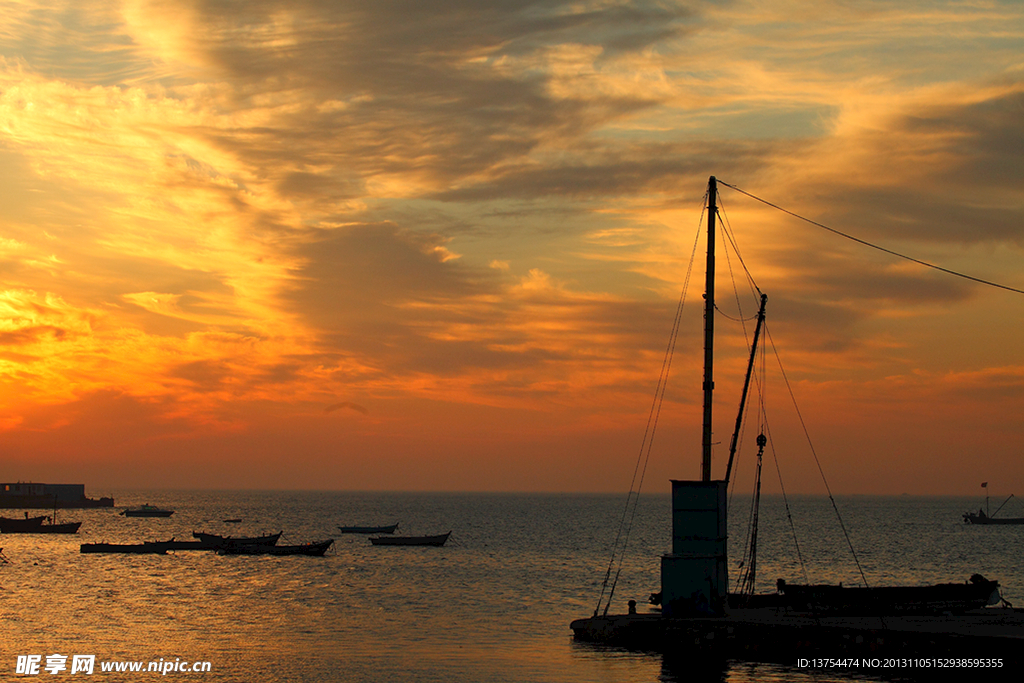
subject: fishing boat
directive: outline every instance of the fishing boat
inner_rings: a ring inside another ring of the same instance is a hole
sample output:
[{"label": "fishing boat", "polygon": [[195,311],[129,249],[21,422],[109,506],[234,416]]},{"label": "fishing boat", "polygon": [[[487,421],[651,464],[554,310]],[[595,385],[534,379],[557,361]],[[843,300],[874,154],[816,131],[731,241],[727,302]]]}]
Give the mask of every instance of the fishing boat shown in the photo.
[{"label": "fishing boat", "polygon": [[281,535],[281,533],[258,537],[246,538],[235,538],[197,532],[193,532],[193,540],[178,540],[172,539],[166,542],[167,550],[182,551],[216,551],[228,547],[247,544],[275,544]]},{"label": "fishing boat", "polygon": [[[711,176],[707,196],[707,259],[704,299],[704,345],[701,480],[672,482],[672,551],[661,557],[661,589],[650,601],[660,604],[660,612],[638,614],[632,600],[628,614],[608,615],[618,576],[610,562],[595,614],[570,623],[575,640],[670,652],[711,649],[729,658],[793,657],[798,653],[819,652],[834,656],[862,651],[879,657],[883,646],[902,657],[915,653],[940,653],[944,651],[1017,653],[1019,639],[1024,637],[1024,615],[1004,606],[997,615],[984,607],[1001,602],[998,582],[976,575],[964,584],[869,587],[862,571],[865,586],[801,585],[778,579],[775,593],[755,594],[757,530],[762,455],[767,441],[763,433],[759,436],[749,542],[736,591],[730,592],[727,559],[727,494],[768,297],[762,294],[737,416],[723,480],[711,478],[715,292],[715,235],[717,180]],[[664,373],[658,391],[664,392]],[[675,329],[668,353],[674,348]]]},{"label": "fishing boat", "polygon": [[386,526],[338,526],[342,534],[394,534],[400,523]]},{"label": "fishing boat", "polygon": [[323,556],[334,543],[333,538],[318,542],[295,545],[286,545],[282,546],[261,544],[247,544],[224,547],[218,550],[218,554],[229,555],[268,555],[279,556],[292,555]]},{"label": "fishing boat", "polygon": [[170,517],[175,511],[164,509],[148,504],[144,504],[137,508],[128,508],[122,511],[120,514],[127,517]]},{"label": "fishing boat", "polygon": [[58,504],[55,496],[53,503],[53,516],[28,517],[28,512],[23,519],[0,517],[0,532],[5,533],[50,534],[76,534],[83,522],[56,523]]},{"label": "fishing boat", "polygon": [[981,485],[986,491],[986,506],[975,513],[969,511],[964,513],[963,517],[963,521],[968,524],[977,525],[1019,525],[1024,524],[1024,518],[995,517],[1010,499],[1014,498],[1013,493],[998,507],[995,513],[988,514],[989,506],[988,484],[986,482]]},{"label": "fishing boat", "polygon": [[4,518],[0,517],[0,532],[5,533],[50,534],[73,534],[78,532],[82,522],[72,522],[55,524],[49,516],[28,518],[21,520]]},{"label": "fishing boat", "polygon": [[200,542],[207,545],[212,549],[218,549],[242,545],[267,545],[272,546],[276,545],[283,532],[267,535],[255,537],[238,537],[224,536],[200,532],[193,532],[192,536]]},{"label": "fishing boat", "polygon": [[81,522],[53,523],[49,521],[46,523],[42,524],[37,527],[19,532],[6,532],[9,533],[53,534],[76,534],[83,523]]},{"label": "fishing boat", "polygon": [[444,546],[452,532],[450,531],[444,534],[425,536],[394,536],[374,537],[370,539],[372,545],[403,546],[432,546],[437,547]]},{"label": "fishing boat", "polygon": [[171,541],[163,542],[145,542],[137,544],[88,543],[80,545],[80,553],[86,554],[91,553],[145,554],[166,554],[169,546],[173,543],[173,538]]},{"label": "fishing boat", "polygon": [[977,513],[967,512],[963,515],[965,523],[975,525],[1019,525],[1024,524],[1024,518],[1000,518],[987,516],[982,509]]},{"label": "fishing boat", "polygon": [[39,529],[47,518],[46,516],[28,517],[26,512],[25,519],[0,517],[0,533],[24,533]]}]

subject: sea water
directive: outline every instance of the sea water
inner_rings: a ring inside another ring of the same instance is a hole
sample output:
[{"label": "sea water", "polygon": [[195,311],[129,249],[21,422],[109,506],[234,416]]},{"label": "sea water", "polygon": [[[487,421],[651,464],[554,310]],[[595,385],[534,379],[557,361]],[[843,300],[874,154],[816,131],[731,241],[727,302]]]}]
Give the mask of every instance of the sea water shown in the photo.
[{"label": "sea water", "polygon": [[[17,672],[19,657],[40,656],[40,676],[53,681],[69,676],[74,655],[94,655],[97,680],[284,681],[495,682],[814,681],[849,680],[845,672],[810,671],[789,665],[663,660],[662,656],[573,643],[569,622],[592,614],[602,591],[616,537],[630,536],[612,601],[612,612],[625,612],[631,598],[645,611],[649,594],[659,589],[659,557],[670,549],[670,502],[667,495],[643,495],[633,517],[621,495],[118,491],[116,509],[58,511],[59,521],[83,521],[79,535],[4,535],[0,541],[10,563],[0,567],[0,670],[6,680],[33,678]],[[961,513],[980,506],[977,499],[892,497],[810,497],[765,496],[759,526],[758,592],[772,592],[779,577],[791,582],[910,585],[965,581],[976,572],[1001,582],[1005,599],[1024,605],[1024,569],[1017,560],[1024,527],[964,525]],[[165,555],[79,554],[80,543],[189,539],[193,530],[240,536],[284,531],[280,544],[335,538],[335,549],[325,557],[221,556],[211,552],[175,552]],[[405,535],[453,533],[444,548],[373,546],[365,536],[339,534],[338,526],[397,523]],[[730,517],[730,573],[736,577],[749,517],[744,501],[734,501]],[[171,671],[116,674],[99,670],[103,662],[156,662]],[[144,502],[176,510],[170,518],[125,518],[118,509]],[[52,654],[66,657],[66,668],[51,674],[43,668]],[[209,664],[209,671],[180,671],[196,662]]]}]

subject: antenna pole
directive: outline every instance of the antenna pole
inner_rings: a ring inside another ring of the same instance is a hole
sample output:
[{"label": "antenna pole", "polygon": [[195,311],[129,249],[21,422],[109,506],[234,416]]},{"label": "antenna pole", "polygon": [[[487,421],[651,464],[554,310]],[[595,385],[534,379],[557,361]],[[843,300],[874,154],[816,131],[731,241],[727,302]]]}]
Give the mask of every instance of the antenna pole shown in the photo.
[{"label": "antenna pole", "polygon": [[715,265],[715,224],[717,212],[717,182],[715,176],[710,176],[708,196],[709,198],[706,276],[704,324],[704,356],[703,401],[702,471],[702,481],[707,482],[711,481],[712,413],[714,383],[713,378],[714,303]]}]

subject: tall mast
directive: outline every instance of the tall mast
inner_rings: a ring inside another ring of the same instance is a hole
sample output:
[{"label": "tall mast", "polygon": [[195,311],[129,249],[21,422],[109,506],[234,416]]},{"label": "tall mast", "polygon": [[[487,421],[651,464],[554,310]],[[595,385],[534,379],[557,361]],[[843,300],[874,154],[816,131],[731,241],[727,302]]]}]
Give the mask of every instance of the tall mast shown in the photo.
[{"label": "tall mast", "polygon": [[717,182],[715,177],[711,175],[709,182],[707,255],[706,272],[704,325],[704,356],[703,401],[702,471],[702,481],[711,482],[712,409],[714,384],[713,379],[714,302],[715,266],[714,248],[715,244],[715,223],[717,211]]}]

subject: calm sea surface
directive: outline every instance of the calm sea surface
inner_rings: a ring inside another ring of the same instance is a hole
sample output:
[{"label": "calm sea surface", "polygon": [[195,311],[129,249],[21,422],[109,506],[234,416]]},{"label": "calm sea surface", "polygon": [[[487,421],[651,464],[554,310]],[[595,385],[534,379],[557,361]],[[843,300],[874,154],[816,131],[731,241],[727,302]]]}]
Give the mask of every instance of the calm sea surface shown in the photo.
[{"label": "calm sea surface", "polygon": [[[851,679],[788,667],[732,663],[711,670],[691,671],[686,663],[665,665],[660,656],[603,649],[573,643],[568,622],[594,612],[625,496],[571,495],[120,491],[115,510],[59,511],[59,521],[83,521],[78,536],[4,535],[0,541],[9,564],[0,566],[0,670],[5,679],[27,679],[15,674],[17,655],[68,655],[93,654],[97,661],[209,661],[210,673],[118,674],[94,672],[99,680],[308,681],[452,681],[481,682],[826,681]],[[1019,560],[1024,527],[973,527],[962,524],[962,512],[980,507],[977,499],[897,497],[839,497],[836,502],[864,572],[872,585],[961,582],[975,572],[1000,581],[1006,599],[1024,606],[1024,569]],[[760,591],[770,593],[776,580],[857,583],[860,575],[827,498],[797,497],[789,501],[804,566],[800,563],[781,497],[767,497],[761,515]],[[190,538],[193,529],[238,536],[283,531],[282,544],[336,538],[336,549],[325,558],[220,556],[207,552],[176,552],[165,556],[81,555],[78,544]],[[670,506],[667,494],[642,497],[612,611],[624,611],[630,597],[643,606],[649,593],[659,589],[659,558],[670,546]],[[337,525],[395,523],[406,534],[454,533],[446,548],[374,547],[364,536],[340,535]],[[737,501],[731,514],[731,566],[740,559],[748,514]],[[122,507],[144,502],[177,510],[168,519],[129,519],[117,514]],[[224,524],[227,518],[242,518],[242,524]]]}]

